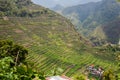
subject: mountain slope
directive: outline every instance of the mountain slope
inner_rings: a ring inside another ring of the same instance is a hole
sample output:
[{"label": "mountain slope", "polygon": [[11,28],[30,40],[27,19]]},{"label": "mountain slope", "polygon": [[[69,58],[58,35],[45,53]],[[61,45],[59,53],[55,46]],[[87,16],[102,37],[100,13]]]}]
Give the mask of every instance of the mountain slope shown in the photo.
[{"label": "mountain slope", "polygon": [[[106,35],[107,32],[104,31],[107,31],[103,29],[105,29],[103,26],[107,25],[107,24],[112,23],[115,27],[116,23],[114,21],[118,20],[119,22],[120,4],[115,0],[102,0],[102,1],[94,3],[90,3],[82,5],[75,6],[67,8],[63,10],[63,15],[64,15],[73,21],[73,24],[76,25],[78,30],[83,33],[83,34],[91,39],[93,38],[97,38],[103,40],[110,42],[114,44],[117,44],[118,43],[119,35],[120,37],[119,30],[118,32],[114,32],[114,30],[113,30],[108,26],[106,28],[109,31],[112,33],[113,36],[117,34],[116,38],[111,39],[114,41],[112,41],[110,40],[111,36],[110,36],[111,34],[108,34]],[[99,33],[104,33],[106,33],[103,35],[107,37],[104,37],[104,40],[102,35],[101,38],[99,35],[95,35],[96,34],[92,32],[97,32],[94,30],[98,30],[98,33],[99,31],[100,30],[96,29],[96,28],[100,27],[103,31]],[[119,29],[120,26],[118,26],[113,28],[117,29],[117,28]],[[95,36],[91,36],[94,34]],[[73,15],[74,14],[76,15]]]},{"label": "mountain slope", "polygon": [[[1,15],[0,20],[0,39],[10,39],[18,43],[23,45],[28,48],[29,52],[27,59],[28,62],[32,63],[32,67],[38,70],[39,71],[43,71],[46,73],[51,75],[53,69],[58,68],[62,69],[62,70],[61,74],[65,74],[69,76],[71,76],[75,74],[80,74],[80,72],[84,71],[86,66],[93,64],[103,66],[103,68],[107,68],[110,66],[114,66],[116,70],[118,68],[115,59],[115,57],[113,57],[113,52],[109,52],[110,54],[107,52],[101,51],[98,49],[92,49],[91,47],[91,43],[75,31],[74,26],[65,18],[54,12],[40,6],[34,4],[29,0],[22,0],[26,2],[21,2],[21,0],[17,0],[18,3],[15,2],[14,8],[15,7],[17,8],[14,11],[12,7],[9,11],[9,12],[4,11],[1,11],[3,15]],[[101,53],[102,54],[97,54],[97,53]],[[13,14],[8,13],[10,12]]]},{"label": "mountain slope", "polygon": [[52,8],[50,9],[58,13],[62,13],[61,12],[64,8],[62,5],[58,4]]}]

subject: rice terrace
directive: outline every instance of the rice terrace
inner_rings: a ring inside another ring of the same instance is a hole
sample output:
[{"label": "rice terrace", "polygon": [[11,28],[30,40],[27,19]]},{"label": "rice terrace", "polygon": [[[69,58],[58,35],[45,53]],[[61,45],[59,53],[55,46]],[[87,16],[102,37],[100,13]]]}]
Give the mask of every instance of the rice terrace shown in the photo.
[{"label": "rice terrace", "polygon": [[79,0],[75,1],[71,0],[69,2],[65,0],[62,1],[58,0],[40,0],[42,1],[34,0],[0,0],[0,80],[120,80],[120,2],[116,0],[91,0],[91,3],[87,0],[83,1]]}]

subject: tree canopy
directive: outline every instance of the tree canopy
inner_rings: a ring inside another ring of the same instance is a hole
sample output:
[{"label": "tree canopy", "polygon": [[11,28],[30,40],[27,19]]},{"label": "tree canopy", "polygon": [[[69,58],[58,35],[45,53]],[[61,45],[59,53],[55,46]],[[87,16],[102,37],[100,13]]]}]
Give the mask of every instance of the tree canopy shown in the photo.
[{"label": "tree canopy", "polygon": [[36,79],[45,80],[44,74],[39,72],[39,73],[31,68],[30,69],[29,64],[28,65],[26,61],[25,63],[26,55],[28,54],[28,50],[23,47],[23,46],[16,44],[11,41],[7,40],[0,40],[0,80],[31,80]]}]

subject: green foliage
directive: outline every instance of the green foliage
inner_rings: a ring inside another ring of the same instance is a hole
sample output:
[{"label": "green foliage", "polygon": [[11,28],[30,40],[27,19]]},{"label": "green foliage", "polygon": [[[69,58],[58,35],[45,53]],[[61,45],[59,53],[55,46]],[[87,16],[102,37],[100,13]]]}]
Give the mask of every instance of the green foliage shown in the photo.
[{"label": "green foliage", "polygon": [[54,76],[62,74],[63,70],[64,69],[62,69],[58,67],[59,68],[53,68],[55,69],[51,70],[51,74]]},{"label": "green foliage", "polygon": [[[0,79],[3,80],[31,80],[35,78],[36,78],[40,79],[45,80],[45,78],[44,74],[40,73],[39,73],[28,66],[28,64],[24,64],[25,60],[25,56],[27,55],[24,55],[28,53],[26,49],[21,46],[15,44],[11,41],[7,41],[3,40],[1,41],[0,42]],[[16,65],[13,65],[14,64]]]},{"label": "green foliage", "polygon": [[[12,9],[12,5],[11,1],[13,0],[0,0],[0,10],[4,12],[7,11],[11,10]],[[9,7],[8,8],[8,6],[9,6]]]},{"label": "green foliage", "polygon": [[117,45],[107,44],[109,45],[107,45],[104,47],[102,47],[106,50],[110,51],[111,52],[115,52],[120,51],[120,47]]},{"label": "green foliage", "polygon": [[12,16],[27,17],[33,17],[40,16],[42,14],[47,14],[48,12],[48,10],[46,9],[41,10],[43,11],[36,11],[32,10],[32,11],[26,8],[26,6],[35,5],[30,1],[32,0],[0,0],[0,14],[1,18],[3,16]]},{"label": "green foliage", "polygon": [[16,72],[16,68],[15,67],[11,67],[10,64],[15,62],[13,60],[11,57],[6,57],[2,59],[0,59],[0,79],[3,80],[12,80],[16,79],[17,80],[18,79],[18,75],[14,72]]},{"label": "green foliage", "polygon": [[86,80],[86,77],[82,74],[78,75],[73,76],[73,80]]},{"label": "green foliage", "polygon": [[28,53],[28,52],[24,47],[14,44],[13,42],[8,40],[9,41],[1,40],[0,43],[0,58],[3,58],[8,56],[12,57],[15,62],[16,62],[15,65],[21,64],[20,63],[25,61],[25,58]]},{"label": "green foliage", "polygon": [[17,8],[14,0],[0,0],[0,11],[4,13],[4,15],[13,15],[13,12],[15,12]]},{"label": "green foliage", "polygon": [[3,17],[4,16],[4,12],[0,11],[0,17]]},{"label": "green foliage", "polygon": [[22,8],[23,6],[27,6],[31,4],[32,4],[31,0],[17,0],[15,1],[18,7],[18,8]]},{"label": "green foliage", "polygon": [[20,65],[16,67],[17,74],[19,77],[19,79],[24,80],[31,80],[36,78],[40,79],[45,80],[45,77],[43,73],[39,72],[36,71],[31,68],[30,68],[27,66],[23,64]]},{"label": "green foliage", "polygon": [[18,66],[12,66],[11,68],[10,64],[15,62],[13,60],[11,57],[6,57],[2,59],[0,59],[0,79],[3,80],[31,80],[35,78],[36,78],[40,79],[45,80],[45,78],[44,74],[40,73],[37,72],[32,70],[32,69],[27,67],[26,65],[22,64],[21,64]]},{"label": "green foliage", "polygon": [[116,80],[116,77],[113,71],[114,70],[108,69],[110,70],[106,70],[103,75],[103,80]]}]

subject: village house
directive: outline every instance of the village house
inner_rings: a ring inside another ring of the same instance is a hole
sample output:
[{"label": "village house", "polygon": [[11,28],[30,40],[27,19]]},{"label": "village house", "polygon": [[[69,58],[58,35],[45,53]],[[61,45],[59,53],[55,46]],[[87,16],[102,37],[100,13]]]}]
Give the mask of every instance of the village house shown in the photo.
[{"label": "village house", "polygon": [[91,65],[87,67],[87,69],[89,72],[91,74],[95,76],[102,77],[102,75],[104,72],[104,71],[101,67],[97,67],[97,68],[93,65]]}]

